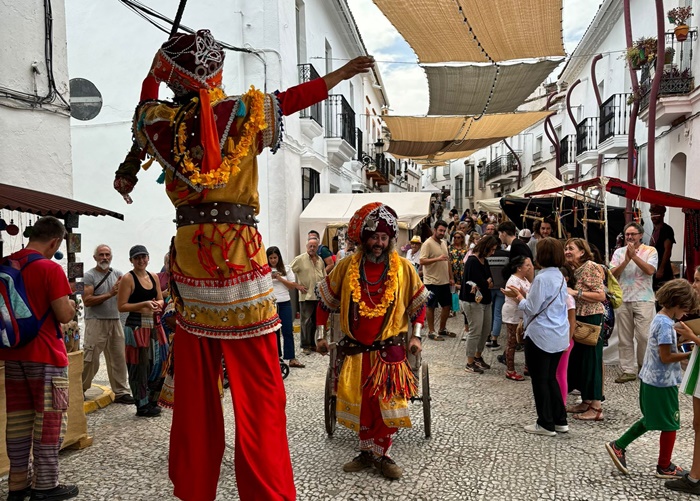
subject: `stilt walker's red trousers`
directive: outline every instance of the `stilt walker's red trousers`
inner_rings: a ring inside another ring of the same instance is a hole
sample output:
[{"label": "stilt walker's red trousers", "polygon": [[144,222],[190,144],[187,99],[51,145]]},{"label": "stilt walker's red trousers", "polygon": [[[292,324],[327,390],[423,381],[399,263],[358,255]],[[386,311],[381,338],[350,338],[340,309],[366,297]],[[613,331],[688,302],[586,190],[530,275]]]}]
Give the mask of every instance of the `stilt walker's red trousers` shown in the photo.
[{"label": "stilt walker's red trousers", "polygon": [[285,407],[286,396],[281,376],[275,334],[237,340],[219,340],[195,336],[184,331],[178,325],[176,333],[177,345],[175,351],[176,393],[170,440],[169,474],[174,486],[174,495],[183,501],[211,501],[215,500],[221,463],[224,451],[224,422],[218,387],[222,352],[225,360],[232,395],[235,418],[235,467],[238,490],[242,501],[294,500],[296,495],[287,440]]}]

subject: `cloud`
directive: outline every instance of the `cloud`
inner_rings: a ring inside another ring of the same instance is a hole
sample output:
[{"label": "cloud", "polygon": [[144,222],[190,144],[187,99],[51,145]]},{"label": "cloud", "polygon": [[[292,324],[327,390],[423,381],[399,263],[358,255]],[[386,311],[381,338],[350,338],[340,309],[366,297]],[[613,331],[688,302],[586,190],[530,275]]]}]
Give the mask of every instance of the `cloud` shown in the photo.
[{"label": "cloud", "polygon": [[392,47],[398,41],[403,41],[402,37],[389,21],[371,0],[348,0],[349,5],[369,52],[375,54],[383,49]]}]

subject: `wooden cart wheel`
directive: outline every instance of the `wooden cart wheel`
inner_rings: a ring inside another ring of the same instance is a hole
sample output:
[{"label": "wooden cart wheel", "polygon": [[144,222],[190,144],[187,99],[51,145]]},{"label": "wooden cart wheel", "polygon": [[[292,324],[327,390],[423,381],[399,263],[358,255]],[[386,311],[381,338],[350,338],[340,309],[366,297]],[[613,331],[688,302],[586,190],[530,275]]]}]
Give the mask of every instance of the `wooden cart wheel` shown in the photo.
[{"label": "wooden cart wheel", "polygon": [[336,428],[336,397],[333,393],[333,384],[332,369],[330,366],[327,370],[325,385],[324,402],[324,418],[326,431],[329,437],[332,437]]},{"label": "wooden cart wheel", "polygon": [[427,362],[423,362],[421,366],[422,403],[423,407],[424,420],[425,438],[431,438],[431,403],[429,377],[429,368]]}]

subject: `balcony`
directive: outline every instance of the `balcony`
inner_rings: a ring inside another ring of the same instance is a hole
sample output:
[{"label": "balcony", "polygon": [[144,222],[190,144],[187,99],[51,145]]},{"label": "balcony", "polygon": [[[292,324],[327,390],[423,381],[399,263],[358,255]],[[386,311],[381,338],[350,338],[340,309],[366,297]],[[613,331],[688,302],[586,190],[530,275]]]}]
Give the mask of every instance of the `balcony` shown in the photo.
[{"label": "balcony", "polygon": [[375,185],[383,186],[390,184],[392,177],[392,169],[395,174],[396,170],[395,161],[387,158],[384,154],[376,151],[380,148],[379,146],[371,145],[369,154],[365,154],[363,162],[367,165],[366,175],[368,179],[373,180]]},{"label": "balcony", "polygon": [[598,143],[599,121],[598,117],[588,117],[579,122],[576,128],[577,132],[576,137],[576,162],[583,165],[587,164],[592,165],[597,163],[598,151],[597,152]]},{"label": "balcony", "polygon": [[[674,48],[673,63],[664,65],[664,70],[661,77],[656,106],[656,127],[668,126],[681,117],[691,114],[694,102],[698,100],[698,95],[690,95],[695,87],[692,66],[693,46],[698,37],[698,30],[693,30],[688,33],[688,38],[682,42],[678,42],[672,32],[666,33],[666,47]],[[648,124],[650,91],[653,80],[652,72],[654,69],[652,65],[642,67],[640,87],[640,119]]]},{"label": "balcony", "polygon": [[563,179],[570,175],[574,175],[576,168],[576,135],[568,135],[561,139],[560,144],[559,160],[560,166],[559,171]]},{"label": "balcony", "polygon": [[599,142],[597,150],[599,154],[616,155],[626,152],[628,144],[628,128],[631,111],[630,99],[633,94],[627,93],[613,95],[601,105],[600,109],[599,132]]},{"label": "balcony", "polygon": [[[323,131],[323,102],[319,102],[306,109],[300,111],[301,127],[301,133],[310,140],[321,135]],[[299,83],[304,83],[319,78],[319,74],[311,64],[298,64]]]},{"label": "balcony", "polygon": [[340,168],[346,162],[351,160],[356,155],[356,134],[355,113],[343,95],[329,95],[325,107],[325,134],[327,149],[327,155],[332,164]]},{"label": "balcony", "polygon": [[517,158],[511,153],[500,156],[490,162],[480,169],[480,185],[483,179],[484,184],[487,182],[492,185],[499,185],[511,183],[519,177]]}]

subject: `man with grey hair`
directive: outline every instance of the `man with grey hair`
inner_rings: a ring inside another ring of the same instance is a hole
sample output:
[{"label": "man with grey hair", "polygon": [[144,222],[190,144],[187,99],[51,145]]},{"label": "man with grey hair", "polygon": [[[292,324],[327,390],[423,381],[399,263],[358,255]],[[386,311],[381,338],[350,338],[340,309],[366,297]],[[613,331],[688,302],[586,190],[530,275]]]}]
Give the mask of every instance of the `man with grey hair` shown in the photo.
[{"label": "man with grey hair", "polygon": [[[610,263],[612,273],[619,282],[623,295],[623,304],[616,310],[616,318],[618,325],[619,359],[623,374],[616,379],[615,383],[623,383],[636,380],[638,370],[642,365],[648,341],[650,325],[655,313],[655,297],[653,289],[653,278],[658,266],[658,253],[654,247],[642,244],[644,229],[640,224],[632,222],[626,225],[623,232],[626,245],[616,250]],[[637,345],[635,361],[635,340]]]},{"label": "man with grey hair", "polygon": [[87,391],[91,386],[94,377],[99,370],[100,356],[104,351],[110,385],[116,396],[115,403],[135,404],[128,383],[125,353],[125,338],[117,305],[117,294],[123,273],[111,268],[112,255],[110,246],[103,244],[97,246],[93,256],[97,265],[84,273],[85,330],[84,347],[83,392]]},{"label": "man with grey hair", "polygon": [[301,287],[299,291],[300,310],[301,344],[302,351],[306,354],[316,350],[315,343],[315,330],[316,310],[318,299],[315,293],[315,287],[326,275],[325,263],[318,254],[319,240],[310,236],[306,244],[306,252],[296,257],[292,262],[290,266],[296,277],[297,281]]}]

